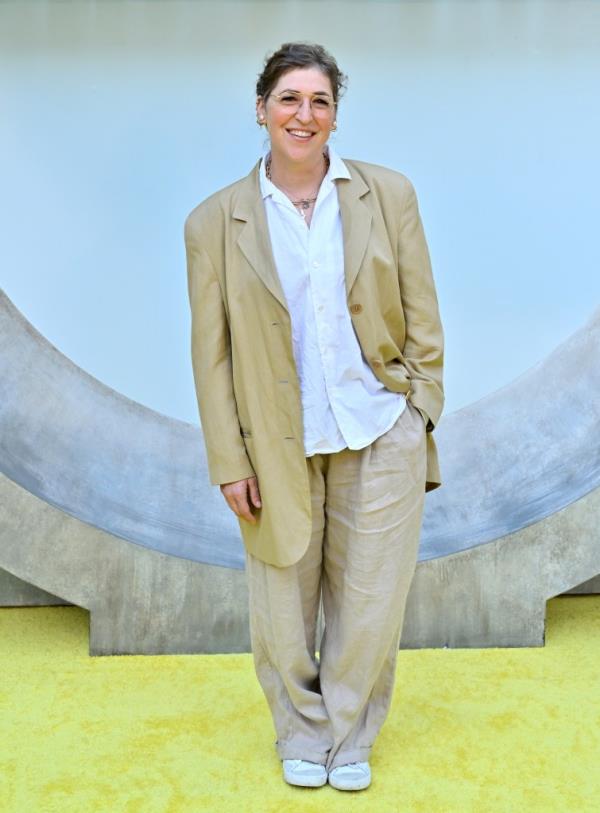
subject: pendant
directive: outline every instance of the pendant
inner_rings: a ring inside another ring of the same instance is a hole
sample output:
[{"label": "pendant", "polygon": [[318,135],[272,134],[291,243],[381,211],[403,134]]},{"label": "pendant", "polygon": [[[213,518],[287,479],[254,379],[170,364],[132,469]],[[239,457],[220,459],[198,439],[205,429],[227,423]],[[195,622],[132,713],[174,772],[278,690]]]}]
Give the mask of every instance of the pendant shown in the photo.
[{"label": "pendant", "polygon": [[313,201],[308,199],[303,199],[294,204],[297,208],[300,207],[300,211],[299,212],[304,220],[306,221],[306,212],[310,207]]}]

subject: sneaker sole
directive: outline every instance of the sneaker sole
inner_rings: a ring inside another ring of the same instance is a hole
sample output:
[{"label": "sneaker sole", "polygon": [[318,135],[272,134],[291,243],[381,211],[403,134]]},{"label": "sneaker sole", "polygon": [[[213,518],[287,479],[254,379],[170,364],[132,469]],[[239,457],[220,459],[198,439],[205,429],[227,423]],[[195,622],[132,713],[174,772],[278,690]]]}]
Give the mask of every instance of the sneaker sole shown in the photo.
[{"label": "sneaker sole", "polygon": [[327,776],[323,779],[315,778],[311,779],[307,778],[303,780],[287,777],[284,774],[284,779],[288,784],[296,786],[305,787],[321,787],[327,783]]},{"label": "sneaker sole", "polygon": [[329,784],[336,789],[341,790],[359,790],[367,788],[371,784],[371,780],[367,778],[360,780],[356,780],[353,782],[346,782],[337,783],[336,780],[329,777]]}]

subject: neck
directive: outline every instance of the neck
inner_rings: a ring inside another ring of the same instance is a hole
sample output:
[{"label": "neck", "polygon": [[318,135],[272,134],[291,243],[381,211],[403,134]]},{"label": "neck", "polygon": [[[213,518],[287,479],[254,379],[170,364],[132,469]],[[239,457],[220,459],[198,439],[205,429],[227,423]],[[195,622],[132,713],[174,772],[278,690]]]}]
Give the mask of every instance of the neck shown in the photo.
[{"label": "neck", "polygon": [[299,163],[289,162],[278,153],[271,150],[271,158],[270,171],[271,179],[275,185],[304,194],[316,190],[322,182],[327,170],[327,162],[322,152],[309,161]]}]

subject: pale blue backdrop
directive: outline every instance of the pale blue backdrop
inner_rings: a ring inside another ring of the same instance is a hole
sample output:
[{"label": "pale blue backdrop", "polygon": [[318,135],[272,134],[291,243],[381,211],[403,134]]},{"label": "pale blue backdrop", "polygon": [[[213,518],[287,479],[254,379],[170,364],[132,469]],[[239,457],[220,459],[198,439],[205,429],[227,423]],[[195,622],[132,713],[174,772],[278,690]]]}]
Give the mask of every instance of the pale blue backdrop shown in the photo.
[{"label": "pale blue backdrop", "polygon": [[385,164],[408,174],[416,187],[432,257],[446,337],[446,412],[452,411],[503,385],[538,361],[584,322],[600,299],[598,226],[600,116],[597,98],[600,81],[600,3],[590,2],[193,2],[40,2],[0,3],[0,259],[0,284],[39,331],[79,365],[121,393],[172,416],[198,423],[189,352],[189,319],[182,229],[185,216],[204,196],[248,173],[264,147],[263,134],[254,121],[254,83],[266,54],[290,38],[319,41],[331,50],[351,79],[339,113],[335,147],[344,156]]}]

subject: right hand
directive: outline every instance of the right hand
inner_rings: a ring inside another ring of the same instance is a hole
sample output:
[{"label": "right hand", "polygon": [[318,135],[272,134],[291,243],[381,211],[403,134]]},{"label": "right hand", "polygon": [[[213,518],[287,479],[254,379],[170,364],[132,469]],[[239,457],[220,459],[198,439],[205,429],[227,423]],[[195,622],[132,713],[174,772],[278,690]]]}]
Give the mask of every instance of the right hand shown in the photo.
[{"label": "right hand", "polygon": [[252,524],[256,524],[257,520],[252,512],[250,503],[257,508],[262,507],[257,477],[252,475],[252,477],[220,485],[220,489],[232,511],[238,516],[246,520]]}]

